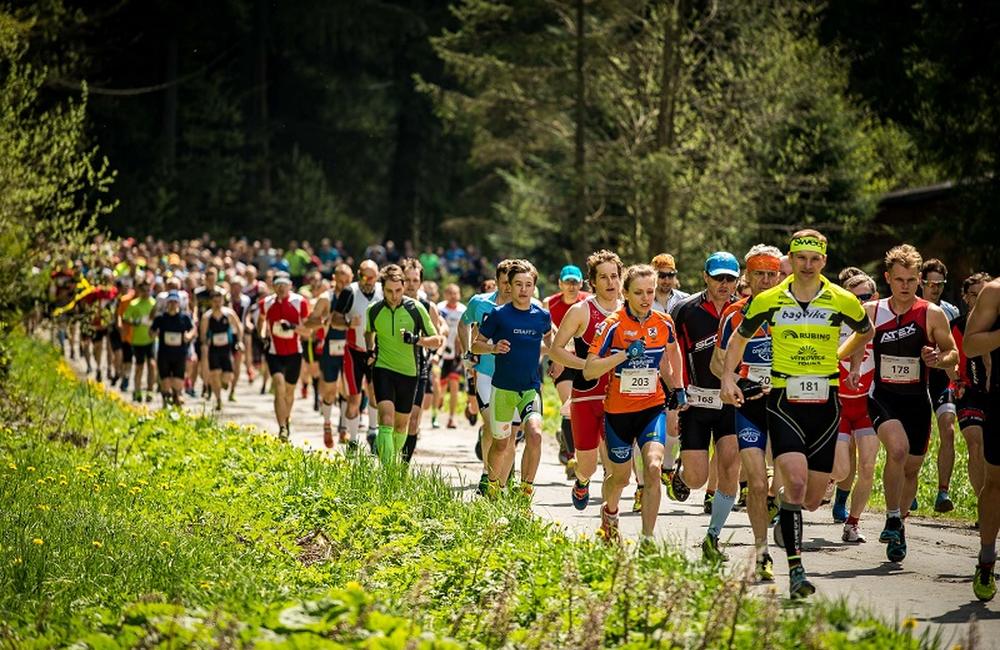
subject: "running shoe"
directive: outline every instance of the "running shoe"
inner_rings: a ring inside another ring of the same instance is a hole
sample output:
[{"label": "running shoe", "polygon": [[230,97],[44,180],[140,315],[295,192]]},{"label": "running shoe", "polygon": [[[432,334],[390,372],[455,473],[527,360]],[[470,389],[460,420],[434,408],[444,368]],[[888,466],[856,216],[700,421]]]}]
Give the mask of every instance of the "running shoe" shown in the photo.
[{"label": "running shoe", "polygon": [[757,559],[756,563],[755,572],[758,582],[772,582],[774,579],[774,562],[769,553],[765,552],[763,556]]},{"label": "running shoe", "polygon": [[470,426],[475,426],[477,419],[477,414],[473,413],[467,404],[465,411],[465,415],[468,421]]},{"label": "running shoe", "polygon": [[642,497],[643,487],[639,485],[636,489],[633,499],[632,512],[637,513],[642,512]]},{"label": "running shoe", "polygon": [[478,433],[477,440],[475,446],[475,454],[478,460],[483,461],[482,438],[483,431],[481,426]]},{"label": "running shoe", "polygon": [[598,537],[607,543],[612,544],[617,544],[621,542],[620,535],[618,514],[610,515],[607,511],[605,506],[601,507],[601,525],[598,531]]},{"label": "running shoe", "polygon": [[834,523],[845,523],[849,514],[847,510],[846,504],[840,504],[835,502],[832,508],[832,514]]},{"label": "running shoe", "polygon": [[986,602],[992,600],[995,596],[997,592],[996,577],[994,571],[994,563],[982,564],[977,564],[973,582],[974,595],[981,601]]},{"label": "running shoe", "polygon": [[714,498],[714,494],[708,493],[706,492],[704,499],[703,508],[704,515],[705,514],[711,515]]},{"label": "running shoe", "polygon": [[99,368],[96,372],[96,381],[101,383],[102,379],[102,373],[100,369]]},{"label": "running shoe", "polygon": [[574,456],[568,459],[565,470],[567,479],[574,479],[576,475],[577,461]]},{"label": "running shoe", "polygon": [[230,393],[228,397],[228,401],[232,403],[238,402],[234,393]]},{"label": "running shoe", "polygon": [[283,426],[279,428],[278,437],[281,442],[288,442],[290,437],[290,433],[287,426]]},{"label": "running shoe", "polygon": [[578,510],[583,510],[587,507],[590,498],[589,481],[587,485],[583,485],[577,480],[571,490],[571,497],[574,507]]},{"label": "running shoe", "polygon": [[910,509],[911,511],[915,511],[919,509],[919,504],[918,500],[915,496],[911,504]]},{"label": "running shoe", "polygon": [[481,476],[477,486],[477,495],[482,496],[486,496],[487,491],[489,484],[488,474],[484,473]]},{"label": "running shoe", "polygon": [[690,494],[690,490],[681,477],[681,462],[679,458],[671,473],[670,480],[667,486],[668,494],[672,500],[680,502],[685,502],[688,498]]},{"label": "running shoe", "polygon": [[776,497],[770,496],[767,497],[767,504],[768,514],[770,518],[772,524],[776,523],[778,518],[780,509]]},{"label": "running shoe", "polygon": [[946,513],[954,510],[954,504],[950,498],[948,492],[944,490],[938,492],[935,502],[934,510],[939,513]]},{"label": "running shoe", "polygon": [[366,435],[366,440],[370,450],[370,454],[377,455],[376,446],[377,430],[369,430]]},{"label": "running shoe", "polygon": [[866,543],[866,538],[860,533],[858,525],[845,523],[842,535],[842,541],[849,543]]},{"label": "running shoe", "polygon": [[708,533],[703,541],[701,547],[704,560],[709,563],[717,564],[727,562],[728,558],[719,548],[719,544],[718,537]]},{"label": "running shoe", "polygon": [[815,587],[807,578],[803,567],[799,565],[790,569],[789,573],[790,581],[790,597],[793,599],[803,599],[815,593]]},{"label": "running shoe", "polygon": [[120,389],[123,392],[127,392],[129,387],[129,380],[128,376],[123,376],[121,380]]},{"label": "running shoe", "polygon": [[[145,394],[145,402],[150,404],[153,400],[153,393],[149,391],[148,390]],[[221,406],[220,404],[220,408],[221,410]]]},{"label": "running shoe", "polygon": [[449,420],[446,426],[447,429],[456,429],[457,427],[453,419],[449,419]]},{"label": "running shoe", "polygon": [[887,543],[886,553],[887,559],[891,562],[899,563],[905,559],[907,551],[907,547],[905,539],[905,533],[902,526],[897,530],[889,530],[889,539]]},{"label": "running shoe", "polygon": [[559,463],[565,466],[569,461],[570,457],[568,453],[565,449],[561,449],[558,453],[558,457]]},{"label": "running shoe", "polygon": [[133,402],[141,402],[142,400],[142,395],[140,391],[135,391],[133,394]]},{"label": "running shoe", "polygon": [[324,445],[328,448],[334,448],[334,443],[332,425],[329,421],[323,423],[323,437]]}]

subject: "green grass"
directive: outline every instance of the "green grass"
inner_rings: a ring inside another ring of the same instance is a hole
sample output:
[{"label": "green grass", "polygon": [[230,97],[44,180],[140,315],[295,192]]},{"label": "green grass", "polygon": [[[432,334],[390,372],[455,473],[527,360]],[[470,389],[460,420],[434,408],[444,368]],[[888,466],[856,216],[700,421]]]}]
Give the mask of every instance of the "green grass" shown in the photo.
[{"label": "green grass", "polygon": [[465,502],[440,476],[377,467],[367,456],[356,459],[331,458],[279,444],[275,438],[174,413],[138,411],[93,383],[79,383],[51,348],[16,336],[11,342],[13,362],[3,401],[0,455],[0,645],[18,647],[304,647],[435,648],[460,647],[712,647],[915,648],[936,645],[833,602],[788,608],[778,597],[750,598],[746,584],[667,547],[643,556],[573,537],[532,516],[518,498]]}]

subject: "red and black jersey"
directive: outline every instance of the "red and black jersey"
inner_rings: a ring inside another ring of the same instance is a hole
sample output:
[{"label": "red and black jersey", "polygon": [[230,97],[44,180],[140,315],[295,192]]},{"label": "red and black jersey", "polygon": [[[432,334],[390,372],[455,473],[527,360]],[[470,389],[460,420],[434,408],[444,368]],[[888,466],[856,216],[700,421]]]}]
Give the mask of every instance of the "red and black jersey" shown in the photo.
[{"label": "red and black jersey", "polygon": [[875,373],[874,387],[900,394],[917,395],[927,393],[928,369],[921,357],[922,348],[930,343],[927,320],[929,302],[919,297],[907,312],[898,315],[893,311],[888,298],[878,301],[874,320],[875,334],[872,344]]},{"label": "red and black jersey", "polygon": [[[573,339],[575,355],[582,359],[586,359],[595,337],[597,327],[615,311],[605,312],[597,301],[596,296],[588,295],[586,299],[589,317],[586,329],[582,335]],[[574,400],[583,401],[591,399],[603,399],[607,390],[610,372],[597,379],[590,380],[584,379],[582,371],[574,374],[573,380],[572,396]]]},{"label": "red and black jersey", "polygon": [[[721,381],[711,372],[710,365],[717,339],[721,314],[708,298],[704,290],[677,303],[671,313],[677,332],[684,360],[684,370],[685,384],[708,389],[717,389],[721,387]],[[727,305],[733,303],[732,298]]]},{"label": "red and black jersey", "polygon": [[566,303],[561,292],[550,296],[545,301],[546,309],[549,311],[552,324],[557,328],[560,326],[562,321],[569,309],[577,303],[585,301],[591,295],[586,292],[579,291],[575,303]]}]

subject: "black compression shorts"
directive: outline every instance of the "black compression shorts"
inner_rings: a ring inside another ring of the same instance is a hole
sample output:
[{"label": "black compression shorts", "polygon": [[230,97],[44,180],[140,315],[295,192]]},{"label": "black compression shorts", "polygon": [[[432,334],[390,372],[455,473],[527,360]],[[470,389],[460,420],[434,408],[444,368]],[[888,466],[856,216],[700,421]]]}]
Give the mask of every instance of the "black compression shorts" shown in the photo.
[{"label": "black compression shorts", "polygon": [[722,409],[713,409],[698,407],[692,407],[679,413],[679,432],[682,451],[707,451],[712,440],[717,441],[726,436],[735,434],[734,407],[730,405],[723,405]]},{"label": "black compression shorts", "polygon": [[279,355],[267,353],[267,363],[270,374],[274,376],[279,374],[283,375],[286,384],[295,385],[298,381],[300,374],[302,357],[301,353],[296,353],[288,355]]},{"label": "black compression shorts", "polygon": [[158,372],[160,380],[175,379],[184,379],[185,375],[186,359],[182,356],[158,354],[157,361]]},{"label": "black compression shorts", "polygon": [[412,410],[418,381],[418,377],[405,375],[385,368],[374,368],[372,372],[373,387],[377,403],[392,401],[396,414],[409,414]]},{"label": "black compression shorts", "polygon": [[809,470],[828,474],[833,470],[840,418],[840,406],[836,387],[831,387],[827,401],[823,403],[789,402],[784,388],[774,387],[767,397],[767,430],[771,441],[773,456],[777,458],[785,453],[801,453],[806,456]]},{"label": "black compression shorts", "polygon": [[909,442],[909,455],[922,456],[927,453],[931,431],[932,404],[928,395],[903,395],[891,392],[876,386],[868,400],[869,416],[877,433],[883,424],[891,420],[897,420],[901,422]]},{"label": "black compression shorts", "polygon": [[233,361],[231,349],[227,346],[222,348],[211,346],[208,352],[208,367],[210,371],[214,371],[218,370],[226,373],[233,372]]}]

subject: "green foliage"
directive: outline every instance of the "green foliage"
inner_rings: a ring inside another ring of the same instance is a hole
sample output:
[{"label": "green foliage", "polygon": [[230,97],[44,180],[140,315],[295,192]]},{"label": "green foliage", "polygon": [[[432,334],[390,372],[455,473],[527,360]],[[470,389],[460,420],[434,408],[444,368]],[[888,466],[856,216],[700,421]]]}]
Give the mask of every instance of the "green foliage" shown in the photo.
[{"label": "green foliage", "polygon": [[836,603],[784,610],[773,597],[751,598],[744,583],[665,547],[638,557],[631,548],[619,553],[589,539],[578,539],[528,514],[519,498],[466,502],[438,475],[377,467],[367,456],[353,459],[304,452],[247,430],[173,412],[146,413],[93,382],[79,383],[53,349],[17,336],[13,339],[14,389],[4,405],[4,426],[0,434],[0,497],[5,505],[0,515],[0,640],[19,647],[87,646],[362,647],[382,648],[667,646],[732,647],[920,647],[922,641]]},{"label": "green foliage", "polygon": [[88,142],[84,130],[87,93],[79,100],[52,101],[41,94],[47,71],[28,63],[27,46],[33,25],[0,8],[0,311],[25,309],[44,296],[48,286],[48,270],[82,247],[94,231],[94,220],[115,206],[104,198],[113,179],[107,163]]}]

